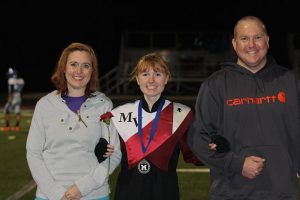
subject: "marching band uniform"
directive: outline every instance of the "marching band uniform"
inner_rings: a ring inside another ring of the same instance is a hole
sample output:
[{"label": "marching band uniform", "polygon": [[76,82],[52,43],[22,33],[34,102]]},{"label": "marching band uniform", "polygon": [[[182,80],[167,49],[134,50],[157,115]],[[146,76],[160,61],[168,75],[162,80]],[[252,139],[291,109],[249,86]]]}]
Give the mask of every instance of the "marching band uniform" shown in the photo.
[{"label": "marching band uniform", "polygon": [[186,132],[192,121],[193,117],[192,111],[189,107],[182,104],[173,102],[166,100],[161,96],[157,102],[153,106],[152,111],[150,111],[145,99],[143,98],[132,103],[128,103],[120,106],[112,110],[113,115],[112,120],[121,138],[122,157],[121,166],[121,171],[118,177],[115,198],[117,200],[161,200],[170,199],[174,200],[179,199],[179,195],[178,180],[176,171],[180,150],[183,154],[184,160],[189,163],[200,164],[200,162],[192,153],[186,143]]}]

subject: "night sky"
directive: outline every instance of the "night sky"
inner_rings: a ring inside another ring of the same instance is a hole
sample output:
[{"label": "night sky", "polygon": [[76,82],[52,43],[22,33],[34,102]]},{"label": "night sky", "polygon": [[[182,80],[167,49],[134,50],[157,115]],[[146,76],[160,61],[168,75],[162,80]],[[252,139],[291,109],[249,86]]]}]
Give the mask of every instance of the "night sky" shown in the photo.
[{"label": "night sky", "polygon": [[232,31],[235,22],[241,17],[247,15],[255,15],[263,19],[267,26],[270,37],[270,51],[281,65],[289,65],[286,53],[285,37],[287,33],[300,30],[300,12],[295,4],[288,1],[275,0],[271,1],[254,0],[250,1],[211,1],[207,2],[201,1],[184,1],[177,3],[170,1],[141,1],[118,3],[111,1],[93,0],[75,1],[43,1],[32,2],[24,1],[3,0],[0,4],[0,59],[0,93],[7,92],[5,73],[9,67],[17,68],[26,83],[25,92],[38,91],[47,92],[53,89],[50,78],[62,49],[72,42],[81,42],[89,44],[95,49],[99,59],[100,75],[105,73],[118,64],[121,35],[123,31],[134,30],[185,30],[190,31],[197,30],[217,30]]}]

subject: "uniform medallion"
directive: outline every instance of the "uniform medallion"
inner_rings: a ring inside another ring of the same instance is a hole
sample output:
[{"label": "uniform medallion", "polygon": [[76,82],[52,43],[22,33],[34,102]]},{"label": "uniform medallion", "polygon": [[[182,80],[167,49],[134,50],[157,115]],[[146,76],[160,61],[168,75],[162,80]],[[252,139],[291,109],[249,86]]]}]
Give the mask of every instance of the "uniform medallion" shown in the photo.
[{"label": "uniform medallion", "polygon": [[138,169],[141,174],[145,174],[149,173],[150,169],[150,163],[146,160],[144,159],[140,161],[138,165]]}]

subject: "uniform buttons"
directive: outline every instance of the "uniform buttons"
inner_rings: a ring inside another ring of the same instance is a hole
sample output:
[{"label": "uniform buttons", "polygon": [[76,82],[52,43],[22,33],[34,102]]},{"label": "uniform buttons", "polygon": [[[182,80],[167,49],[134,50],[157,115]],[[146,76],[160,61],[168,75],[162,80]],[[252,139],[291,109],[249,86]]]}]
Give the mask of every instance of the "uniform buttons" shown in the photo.
[{"label": "uniform buttons", "polygon": [[84,107],[87,107],[85,104]]},{"label": "uniform buttons", "polygon": [[89,116],[86,116],[86,118],[89,118]]},{"label": "uniform buttons", "polygon": [[69,130],[72,130],[72,127],[69,127]]},{"label": "uniform buttons", "polygon": [[64,119],[61,119],[61,122],[64,122]]}]

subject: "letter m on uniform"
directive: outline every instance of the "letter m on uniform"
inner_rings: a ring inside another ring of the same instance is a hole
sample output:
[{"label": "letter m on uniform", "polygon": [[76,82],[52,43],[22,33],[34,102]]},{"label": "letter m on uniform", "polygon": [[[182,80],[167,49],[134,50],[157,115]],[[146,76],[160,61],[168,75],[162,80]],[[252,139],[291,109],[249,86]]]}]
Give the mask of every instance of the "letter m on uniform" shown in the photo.
[{"label": "letter m on uniform", "polygon": [[120,113],[120,114],[119,122],[132,122],[132,119],[137,127],[137,120],[135,116],[133,119],[132,114],[134,112],[128,112],[127,116],[125,113]]},{"label": "letter m on uniform", "polygon": [[132,112],[128,112],[128,113],[126,116],[125,113],[120,113],[120,117],[119,122],[132,122]]}]

